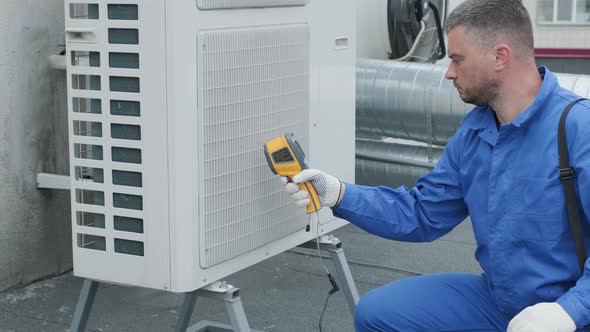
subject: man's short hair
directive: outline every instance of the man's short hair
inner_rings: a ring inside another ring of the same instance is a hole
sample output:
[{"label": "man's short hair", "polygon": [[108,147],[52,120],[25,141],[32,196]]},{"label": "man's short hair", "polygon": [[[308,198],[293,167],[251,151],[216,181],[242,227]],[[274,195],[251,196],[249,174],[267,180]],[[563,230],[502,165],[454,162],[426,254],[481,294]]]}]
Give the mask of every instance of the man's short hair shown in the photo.
[{"label": "man's short hair", "polygon": [[476,37],[474,40],[480,41],[482,47],[492,47],[498,42],[505,42],[513,49],[516,55],[527,56],[534,56],[534,40],[531,20],[528,12],[523,5],[521,0],[466,0],[460,4],[449,14],[445,24],[445,29],[447,33],[456,27],[461,26],[465,28],[466,34]]}]

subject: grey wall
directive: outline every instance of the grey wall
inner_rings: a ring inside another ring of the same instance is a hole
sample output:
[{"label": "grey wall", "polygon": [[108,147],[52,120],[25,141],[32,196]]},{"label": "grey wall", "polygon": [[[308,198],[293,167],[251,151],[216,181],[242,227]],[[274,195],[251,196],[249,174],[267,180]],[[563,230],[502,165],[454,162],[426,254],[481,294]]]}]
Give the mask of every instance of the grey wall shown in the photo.
[{"label": "grey wall", "polygon": [[69,200],[69,192],[36,189],[36,173],[41,172],[68,174],[67,145],[67,111],[65,95],[65,73],[50,69],[47,60],[48,55],[58,53],[63,48],[64,12],[63,0],[1,0],[0,5],[0,290],[26,283],[71,268],[71,246]]}]

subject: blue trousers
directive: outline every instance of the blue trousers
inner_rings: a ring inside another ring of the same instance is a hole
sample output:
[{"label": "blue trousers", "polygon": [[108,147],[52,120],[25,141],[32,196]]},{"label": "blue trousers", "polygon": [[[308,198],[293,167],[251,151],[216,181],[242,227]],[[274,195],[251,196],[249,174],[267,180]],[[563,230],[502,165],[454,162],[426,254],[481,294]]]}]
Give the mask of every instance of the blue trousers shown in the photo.
[{"label": "blue trousers", "polygon": [[[357,332],[444,332],[456,331],[469,332],[473,331],[490,332],[506,331],[509,322],[512,317],[507,317],[499,308],[488,289],[487,282],[483,276],[463,273],[441,273],[409,278],[400,280],[369,291],[361,299],[357,307],[355,317],[355,328]],[[589,331],[586,329],[578,331]]]}]

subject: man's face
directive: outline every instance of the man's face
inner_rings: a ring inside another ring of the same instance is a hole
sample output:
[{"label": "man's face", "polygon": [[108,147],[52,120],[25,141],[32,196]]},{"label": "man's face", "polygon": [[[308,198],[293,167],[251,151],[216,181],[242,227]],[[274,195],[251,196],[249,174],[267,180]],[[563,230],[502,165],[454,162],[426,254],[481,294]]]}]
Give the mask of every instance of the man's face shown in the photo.
[{"label": "man's face", "polygon": [[480,48],[480,43],[471,41],[474,38],[466,35],[464,27],[458,26],[449,31],[448,36],[448,54],[451,62],[445,75],[446,79],[452,80],[461,98],[464,102],[480,106],[488,105],[498,95],[498,81],[493,79],[493,68],[494,62],[487,51]]}]

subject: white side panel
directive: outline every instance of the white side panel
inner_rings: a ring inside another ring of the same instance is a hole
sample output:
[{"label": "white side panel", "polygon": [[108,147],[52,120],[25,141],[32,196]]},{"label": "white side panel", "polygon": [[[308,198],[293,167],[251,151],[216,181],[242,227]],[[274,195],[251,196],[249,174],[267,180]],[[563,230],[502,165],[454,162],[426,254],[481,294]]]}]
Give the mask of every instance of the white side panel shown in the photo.
[{"label": "white side panel", "polygon": [[[317,168],[335,176],[345,182],[354,183],[355,179],[355,109],[356,87],[356,2],[352,1],[325,0],[310,2],[311,12],[312,62],[312,75],[310,123],[310,145],[306,152],[312,168]],[[346,221],[333,217],[331,210],[324,207],[320,212],[322,224],[319,228],[319,234],[328,233],[346,224]],[[307,234],[308,239],[314,239],[317,223],[312,221],[312,234]],[[339,6],[338,14],[334,15],[333,8]],[[316,215],[312,220],[316,221]]]},{"label": "white side panel", "polygon": [[[313,15],[311,27],[312,35],[312,71],[318,75],[312,87],[312,108],[310,114],[310,135],[311,145],[307,152],[312,168],[317,168],[336,176],[343,181],[354,182],[355,148],[355,115],[356,85],[351,88],[350,83],[355,84],[356,62],[356,45],[355,2],[351,1],[324,0],[310,3]],[[335,6],[341,6],[341,10],[334,16],[332,11]]]},{"label": "white side panel", "polygon": [[166,157],[166,112],[164,32],[164,1],[112,0],[89,4],[68,0],[65,2],[68,93],[68,100],[72,201],[74,271],[77,276],[110,282],[163,289],[170,288],[167,176]]}]

